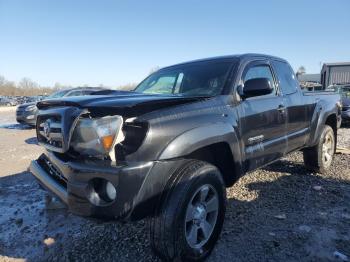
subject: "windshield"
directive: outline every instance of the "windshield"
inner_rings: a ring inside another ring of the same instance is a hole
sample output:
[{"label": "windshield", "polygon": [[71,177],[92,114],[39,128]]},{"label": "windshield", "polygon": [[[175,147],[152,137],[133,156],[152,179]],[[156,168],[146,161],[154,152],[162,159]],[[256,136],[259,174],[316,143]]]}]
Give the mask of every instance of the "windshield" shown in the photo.
[{"label": "windshield", "polygon": [[213,96],[221,94],[223,88],[228,74],[232,64],[232,61],[222,61],[220,62],[199,62],[180,65],[160,70],[152,74],[139,84],[134,91],[149,94],[164,94],[169,95],[192,96]]},{"label": "windshield", "polygon": [[48,96],[47,99],[60,98],[62,97],[70,91],[68,90],[64,90],[62,91],[58,91]]}]

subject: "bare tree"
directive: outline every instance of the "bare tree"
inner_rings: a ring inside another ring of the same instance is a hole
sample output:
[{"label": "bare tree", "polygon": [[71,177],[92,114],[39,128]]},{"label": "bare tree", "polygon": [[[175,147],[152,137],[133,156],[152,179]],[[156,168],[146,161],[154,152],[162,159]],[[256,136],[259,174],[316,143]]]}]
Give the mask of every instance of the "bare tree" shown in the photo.
[{"label": "bare tree", "polygon": [[37,95],[50,94],[54,91],[56,91],[55,88],[45,87],[40,87],[37,83],[33,81],[28,78],[23,78],[17,86],[15,82],[6,80],[3,76],[0,76],[0,95],[11,96],[30,96]]},{"label": "bare tree", "polygon": [[21,78],[23,79],[19,82],[18,86],[19,88],[28,89],[38,88],[40,86],[37,83],[28,78]]},{"label": "bare tree", "polygon": [[16,90],[17,88],[14,82],[8,81],[2,76],[0,76],[0,95],[14,95],[16,94]]},{"label": "bare tree", "polygon": [[0,75],[0,87],[1,87],[5,84],[6,80],[4,77]]},{"label": "bare tree", "polygon": [[306,70],[304,66],[300,66],[297,71],[296,74],[297,78],[298,77],[301,75],[305,74],[306,72]]},{"label": "bare tree", "polygon": [[128,91],[133,90],[136,86],[138,84],[134,83],[129,83],[127,84],[116,87],[118,88],[115,89],[119,90]]}]

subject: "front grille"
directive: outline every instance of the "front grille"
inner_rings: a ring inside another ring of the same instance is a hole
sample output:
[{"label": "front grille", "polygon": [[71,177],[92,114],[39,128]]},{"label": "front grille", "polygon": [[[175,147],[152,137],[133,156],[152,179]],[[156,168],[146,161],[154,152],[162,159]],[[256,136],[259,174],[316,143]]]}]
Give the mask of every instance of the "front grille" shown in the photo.
[{"label": "front grille", "polygon": [[18,108],[16,111],[16,115],[19,116],[23,114],[25,110],[23,109]]},{"label": "front grille", "polygon": [[41,116],[38,116],[37,123],[37,133],[38,141],[46,146],[47,146],[52,149],[62,149],[63,147],[63,134],[62,129],[61,116],[59,115],[45,115]]},{"label": "front grille", "polygon": [[67,180],[60,171],[60,170],[55,167],[50,161],[47,157],[43,156],[38,159],[38,161],[39,165],[46,171],[48,175],[56,181],[62,186],[65,188],[67,188]]}]

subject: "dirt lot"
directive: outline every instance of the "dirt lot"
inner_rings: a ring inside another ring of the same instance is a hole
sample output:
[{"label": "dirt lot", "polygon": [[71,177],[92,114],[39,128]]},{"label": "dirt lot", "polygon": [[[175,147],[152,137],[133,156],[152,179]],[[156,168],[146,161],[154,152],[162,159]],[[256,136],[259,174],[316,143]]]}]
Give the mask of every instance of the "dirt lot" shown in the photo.
[{"label": "dirt lot", "polygon": [[[208,261],[350,261],[350,155],[337,154],[331,171],[325,175],[313,174],[304,170],[301,153],[295,153],[267,167],[249,174],[242,178],[232,187],[227,190],[229,202],[222,236]],[[135,223],[103,223],[73,216],[64,209],[48,210],[45,205],[45,192],[40,190],[36,182],[26,170],[30,161],[39,155],[42,150],[36,143],[35,131],[14,123],[14,109],[0,110],[0,261],[115,261],[157,261],[150,250],[147,234],[148,230],[146,220]],[[339,140],[342,146],[350,148],[350,128],[341,128]]]}]

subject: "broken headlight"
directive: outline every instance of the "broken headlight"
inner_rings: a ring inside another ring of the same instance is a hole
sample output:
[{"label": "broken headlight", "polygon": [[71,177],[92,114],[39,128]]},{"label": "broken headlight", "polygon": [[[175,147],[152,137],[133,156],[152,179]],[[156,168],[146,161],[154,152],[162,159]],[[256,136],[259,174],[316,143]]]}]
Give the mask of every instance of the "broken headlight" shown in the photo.
[{"label": "broken headlight", "polygon": [[79,119],[77,124],[74,130],[70,144],[73,149],[81,154],[86,155],[99,157],[103,157],[109,154],[112,150],[114,145],[119,141],[123,140],[123,136],[121,130],[123,124],[123,120],[121,116],[107,116],[100,118],[93,119],[87,118],[83,118]]}]

